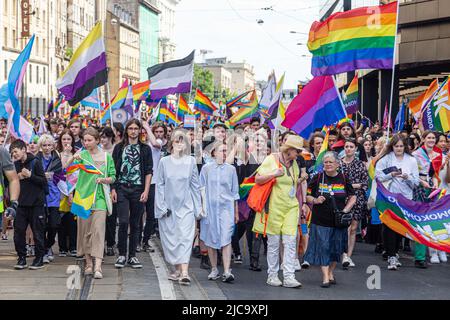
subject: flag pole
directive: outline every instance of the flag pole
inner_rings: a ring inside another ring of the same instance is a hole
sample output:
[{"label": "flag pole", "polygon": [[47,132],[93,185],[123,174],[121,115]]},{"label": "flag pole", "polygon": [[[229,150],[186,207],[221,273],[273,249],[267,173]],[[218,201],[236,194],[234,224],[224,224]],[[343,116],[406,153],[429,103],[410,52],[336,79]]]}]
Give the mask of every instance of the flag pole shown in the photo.
[{"label": "flag pole", "polygon": [[179,110],[180,96],[182,94],[178,93],[177,105],[176,112],[176,119],[178,122],[178,112]]},{"label": "flag pole", "polygon": [[109,106],[110,120],[110,124],[112,128],[113,126],[113,120],[112,109],[110,96],[110,92],[109,81],[107,81],[106,84],[107,93],[108,97]]},{"label": "flag pole", "polygon": [[397,5],[396,24],[396,28],[394,41],[393,58],[392,74],[391,83],[390,103],[389,112],[388,124],[387,133],[387,138],[389,138],[390,133],[391,119],[392,109],[393,103],[395,75],[395,71],[396,67],[395,62],[397,49],[398,27],[399,12],[400,2],[401,1],[397,0]]}]

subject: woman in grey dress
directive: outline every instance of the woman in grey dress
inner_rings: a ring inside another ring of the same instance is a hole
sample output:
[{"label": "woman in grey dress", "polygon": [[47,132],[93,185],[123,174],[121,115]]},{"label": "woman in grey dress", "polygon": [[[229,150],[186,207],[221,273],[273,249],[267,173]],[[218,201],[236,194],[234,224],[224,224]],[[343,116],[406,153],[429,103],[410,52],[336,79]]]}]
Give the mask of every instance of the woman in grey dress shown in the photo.
[{"label": "woman in grey dress", "polygon": [[195,232],[195,224],[196,218],[201,214],[202,208],[200,194],[200,187],[198,171],[195,160],[190,154],[189,140],[186,134],[181,130],[175,130],[172,135],[170,147],[171,149],[171,155],[161,159],[158,167],[156,184],[155,205],[155,218],[159,219],[160,238],[165,258],[168,263],[175,266],[176,271],[169,276],[170,280],[177,281],[181,284],[186,285],[190,285],[190,279],[188,273],[188,268]]}]

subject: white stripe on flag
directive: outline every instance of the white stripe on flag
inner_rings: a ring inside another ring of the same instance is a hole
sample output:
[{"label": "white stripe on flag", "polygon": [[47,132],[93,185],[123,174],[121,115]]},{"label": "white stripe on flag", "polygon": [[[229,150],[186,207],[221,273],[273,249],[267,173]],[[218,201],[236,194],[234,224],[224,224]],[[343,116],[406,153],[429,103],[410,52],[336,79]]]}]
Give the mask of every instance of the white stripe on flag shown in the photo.
[{"label": "white stripe on flag", "polygon": [[193,68],[193,64],[165,69],[151,78],[150,91],[155,90],[159,90],[174,87],[181,83],[191,82],[192,78]]}]

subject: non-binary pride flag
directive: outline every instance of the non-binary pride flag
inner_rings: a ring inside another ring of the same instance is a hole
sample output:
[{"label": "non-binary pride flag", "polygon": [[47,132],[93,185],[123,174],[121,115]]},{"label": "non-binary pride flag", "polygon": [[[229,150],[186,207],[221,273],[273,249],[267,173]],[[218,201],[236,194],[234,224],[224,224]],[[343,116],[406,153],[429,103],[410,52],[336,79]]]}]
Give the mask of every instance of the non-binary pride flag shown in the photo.
[{"label": "non-binary pride flag", "polygon": [[359,96],[358,83],[358,74],[356,73],[354,78],[347,89],[343,97],[343,103],[345,107],[347,114],[347,115],[351,115],[355,114],[358,110],[358,100]]},{"label": "non-binary pride flag", "polygon": [[215,106],[208,97],[204,94],[198,89],[197,88],[194,103],[194,108],[204,114],[208,115],[212,115],[217,108]]},{"label": "non-binary pride flag", "polygon": [[312,65],[312,72],[314,76],[338,74],[359,69],[391,69],[393,65],[393,57],[396,33],[397,15],[397,2],[393,2],[386,5],[369,7],[363,7],[344,12],[335,13],[323,22],[314,22],[310,29],[308,45],[309,51],[313,54]]},{"label": "non-binary pride flag", "polygon": [[423,125],[426,130],[430,130],[442,132],[446,132],[450,130],[450,96],[449,92],[450,80],[449,82],[450,77],[448,77],[441,85],[429,104],[422,110],[423,114],[422,121]]},{"label": "non-binary pride flag", "polygon": [[105,84],[107,80],[107,74],[106,55],[101,21],[99,21],[73,54],[69,65],[63,74],[61,78],[57,80],[56,85],[57,89],[63,94],[71,106],[76,104],[91,94],[94,89]]},{"label": "non-binary pride flag", "polygon": [[310,134],[317,128],[321,128],[325,125],[330,126],[346,116],[340,97],[333,80],[331,76],[320,76],[313,79],[304,87],[300,94],[295,97],[286,110],[285,119],[282,124],[285,127],[293,130],[306,139],[309,139]]},{"label": "non-binary pride flag", "polygon": [[194,56],[195,50],[188,56],[179,60],[175,60],[155,65],[147,69],[148,73],[148,77],[151,82],[150,85],[150,95],[151,99],[156,100],[171,94],[182,93],[186,93],[190,92],[192,82],[194,66]]},{"label": "non-binary pride flag", "polygon": [[384,224],[397,233],[414,241],[435,249],[450,252],[450,215],[449,211],[450,203],[450,195],[445,196],[437,201],[427,203],[411,201],[407,199],[401,194],[395,194],[390,192],[379,182],[377,182],[377,190],[376,207],[381,215],[380,218]]}]

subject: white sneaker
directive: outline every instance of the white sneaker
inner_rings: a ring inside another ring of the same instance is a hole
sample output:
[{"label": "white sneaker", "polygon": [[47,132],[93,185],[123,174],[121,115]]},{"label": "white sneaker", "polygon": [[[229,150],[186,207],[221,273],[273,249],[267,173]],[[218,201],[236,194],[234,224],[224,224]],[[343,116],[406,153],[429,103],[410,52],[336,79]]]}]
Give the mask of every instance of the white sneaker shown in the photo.
[{"label": "white sneaker", "polygon": [[394,257],[389,257],[388,260],[388,270],[397,270],[396,258]]},{"label": "white sneaker", "polygon": [[447,261],[447,255],[445,251],[439,251],[438,255],[441,262],[446,263]]},{"label": "white sneaker", "polygon": [[304,261],[301,265],[301,266],[303,269],[307,269],[311,266],[310,265],[308,261]]},{"label": "white sneaker", "polygon": [[49,264],[50,263],[49,259],[47,255],[44,255],[43,259],[43,263],[45,264]]},{"label": "white sneaker", "polygon": [[433,253],[435,254],[432,254],[430,259],[430,263],[435,264],[439,264],[440,262],[439,258],[437,254],[438,253]]},{"label": "white sneaker", "polygon": [[350,260],[348,256],[346,256],[348,255],[344,253],[343,255],[342,266],[344,268],[348,268],[350,264]]},{"label": "white sneaker", "polygon": [[217,268],[213,269],[212,269],[211,273],[208,275],[208,279],[211,280],[216,280],[220,278],[219,272]]},{"label": "white sneaker", "polygon": [[355,265],[351,258],[349,257],[348,256],[349,266],[349,267],[353,267],[351,268],[355,267]]},{"label": "white sneaker", "polygon": [[300,259],[295,259],[295,264],[294,268],[295,266],[295,271],[300,271],[302,267],[301,266],[299,260]]},{"label": "white sneaker", "polygon": [[397,267],[403,266],[402,265],[397,257],[395,257],[395,263]]},{"label": "white sneaker", "polygon": [[294,278],[296,277],[291,277],[293,278],[288,278],[283,280],[283,287],[292,288],[298,288],[302,286],[303,285]]},{"label": "white sneaker", "polygon": [[271,286],[273,286],[278,287],[283,285],[283,283],[281,281],[278,277],[279,276],[269,276],[266,283]]}]

